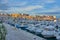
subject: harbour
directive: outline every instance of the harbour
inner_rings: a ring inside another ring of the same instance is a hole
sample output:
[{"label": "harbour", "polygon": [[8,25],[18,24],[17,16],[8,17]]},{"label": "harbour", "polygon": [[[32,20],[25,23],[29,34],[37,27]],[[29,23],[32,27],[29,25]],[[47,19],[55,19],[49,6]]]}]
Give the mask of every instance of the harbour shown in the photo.
[{"label": "harbour", "polygon": [[60,40],[60,0],[0,0],[0,40]]},{"label": "harbour", "polygon": [[[36,40],[46,40],[35,35],[28,33],[20,29],[15,29],[13,26],[11,27],[9,24],[6,24],[4,23],[5,26],[7,27],[8,26],[7,30],[8,29],[8,33],[6,37],[6,40],[35,40],[34,38],[36,37]],[[6,25],[8,25],[6,26]],[[15,30],[14,29],[15,29]]]},{"label": "harbour", "polygon": [[[7,28],[7,33],[6,36],[7,36],[6,40],[24,40],[24,39],[28,40],[29,39],[29,40],[59,40],[59,32],[60,32],[59,30],[59,27],[60,27],[59,23],[60,24],[60,21],[56,19],[56,17],[55,16],[36,16],[36,17],[32,17],[25,14],[24,14],[23,16],[20,16],[21,18],[19,18],[17,14],[15,14],[11,16],[6,14],[2,14],[2,15],[0,15],[0,20],[2,22],[2,24],[4,24],[4,25]],[[15,38],[14,36],[16,36]],[[37,17],[37,19],[36,18]],[[27,35],[27,34],[29,34]],[[32,35],[30,36],[30,35]],[[11,37],[11,36],[13,36]],[[21,14],[20,15],[21,15]],[[25,15],[25,16],[24,15]],[[27,17],[26,17],[27,16]],[[31,17],[31,18],[30,17]],[[41,17],[42,17],[42,18]],[[34,18],[34,19],[33,19]],[[40,18],[40,19],[39,18]],[[21,32],[20,32],[21,31]],[[23,33],[22,32],[23,32]],[[21,34],[20,34],[21,33]],[[15,35],[16,34],[16,35]],[[29,37],[29,38],[28,38]]]}]

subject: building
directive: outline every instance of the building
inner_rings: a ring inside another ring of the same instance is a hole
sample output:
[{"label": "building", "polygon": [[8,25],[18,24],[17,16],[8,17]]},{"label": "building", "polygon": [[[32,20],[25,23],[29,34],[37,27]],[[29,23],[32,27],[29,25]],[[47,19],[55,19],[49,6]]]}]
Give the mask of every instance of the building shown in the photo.
[{"label": "building", "polygon": [[32,20],[46,20],[51,21],[56,20],[56,16],[48,16],[42,15],[44,16],[37,16],[39,15],[35,16],[31,16],[28,14],[23,14],[13,13],[10,15],[14,18],[20,18]]}]

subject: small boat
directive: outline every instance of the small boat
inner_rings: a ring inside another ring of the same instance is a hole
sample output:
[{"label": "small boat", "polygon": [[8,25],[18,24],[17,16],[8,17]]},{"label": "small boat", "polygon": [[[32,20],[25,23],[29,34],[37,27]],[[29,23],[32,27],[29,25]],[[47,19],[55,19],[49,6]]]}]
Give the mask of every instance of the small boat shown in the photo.
[{"label": "small boat", "polygon": [[15,23],[15,26],[18,28],[27,28],[29,26],[26,24],[21,24]]}]

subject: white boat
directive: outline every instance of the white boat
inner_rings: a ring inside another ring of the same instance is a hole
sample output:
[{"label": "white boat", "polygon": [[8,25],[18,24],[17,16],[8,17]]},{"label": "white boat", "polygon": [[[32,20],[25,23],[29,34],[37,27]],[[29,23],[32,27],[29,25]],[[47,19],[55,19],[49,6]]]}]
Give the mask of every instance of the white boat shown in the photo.
[{"label": "white boat", "polygon": [[35,30],[36,35],[37,34],[41,34],[42,30],[43,29],[37,28]]},{"label": "white boat", "polygon": [[43,32],[41,34],[45,37],[54,37],[55,31],[55,27],[50,25],[51,26],[46,26],[43,30]]},{"label": "white boat", "polygon": [[57,32],[55,35],[57,40],[60,40],[60,32]]},{"label": "white boat", "polygon": [[[59,26],[55,35],[57,40],[60,40],[60,27]],[[60,25],[59,25],[60,26]]]},{"label": "white boat", "polygon": [[26,29],[32,32],[35,32],[35,34],[41,34],[42,30],[42,28],[39,28],[42,26],[40,24],[36,24],[36,25],[31,24],[31,26],[30,24],[28,28],[26,28]]},{"label": "white boat", "polygon": [[33,27],[36,27],[34,31],[36,34],[41,34],[42,31],[41,24],[37,24]]},{"label": "white boat", "polygon": [[27,28],[26,29],[32,32],[34,32],[36,28],[36,27],[33,26],[35,25],[32,25]]}]

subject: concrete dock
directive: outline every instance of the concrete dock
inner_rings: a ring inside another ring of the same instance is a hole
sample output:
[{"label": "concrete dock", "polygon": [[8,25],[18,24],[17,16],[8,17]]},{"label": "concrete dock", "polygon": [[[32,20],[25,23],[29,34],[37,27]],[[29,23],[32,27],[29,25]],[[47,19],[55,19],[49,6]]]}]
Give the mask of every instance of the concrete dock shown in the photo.
[{"label": "concrete dock", "polygon": [[18,28],[14,29],[16,28],[8,24],[4,23],[2,24],[6,27],[7,31],[6,40],[47,40],[43,38],[42,38],[30,33],[20,29],[16,29]]}]

